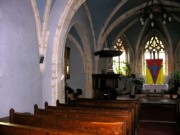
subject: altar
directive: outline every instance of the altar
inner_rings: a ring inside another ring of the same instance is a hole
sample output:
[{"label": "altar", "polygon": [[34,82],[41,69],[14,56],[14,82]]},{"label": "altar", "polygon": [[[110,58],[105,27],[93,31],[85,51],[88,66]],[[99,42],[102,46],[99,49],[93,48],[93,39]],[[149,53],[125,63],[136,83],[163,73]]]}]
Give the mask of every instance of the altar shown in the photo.
[{"label": "altar", "polygon": [[161,90],[166,91],[168,90],[168,84],[143,84],[143,90],[147,91],[151,93],[158,92],[156,93],[160,93],[163,91]]}]

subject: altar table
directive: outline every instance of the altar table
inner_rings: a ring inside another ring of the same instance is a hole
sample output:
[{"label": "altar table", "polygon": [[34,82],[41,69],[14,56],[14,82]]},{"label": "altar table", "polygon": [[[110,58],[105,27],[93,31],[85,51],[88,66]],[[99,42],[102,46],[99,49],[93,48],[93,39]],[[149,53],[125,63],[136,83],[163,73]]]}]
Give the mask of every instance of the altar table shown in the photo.
[{"label": "altar table", "polygon": [[161,90],[166,91],[168,90],[168,84],[143,84],[143,90],[147,91],[147,90],[151,93],[153,93],[155,90],[157,93],[161,93],[163,91]]}]

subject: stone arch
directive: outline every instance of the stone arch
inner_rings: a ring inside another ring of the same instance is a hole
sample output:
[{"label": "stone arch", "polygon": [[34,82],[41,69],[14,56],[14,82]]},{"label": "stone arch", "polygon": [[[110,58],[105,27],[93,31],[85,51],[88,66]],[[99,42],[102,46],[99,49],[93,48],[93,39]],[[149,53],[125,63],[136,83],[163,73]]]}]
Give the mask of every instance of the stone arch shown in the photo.
[{"label": "stone arch", "polygon": [[37,5],[36,0],[31,0],[31,4],[33,11],[36,24],[37,36],[39,48],[41,45],[41,22],[39,13]]},{"label": "stone arch", "polygon": [[41,56],[45,56],[47,47],[47,43],[49,35],[49,31],[47,29],[48,22],[50,10],[52,2],[51,0],[47,0],[46,2],[44,14],[43,18],[43,22],[41,22],[39,12],[37,5],[36,0],[31,0],[31,4],[33,11],[35,19],[36,24],[37,36],[39,49],[39,53]]},{"label": "stone arch", "polygon": [[82,54],[81,55],[84,61],[83,63],[84,65],[84,70],[86,78],[86,86],[85,84],[86,90],[86,97],[91,97],[92,95],[92,76],[91,78],[92,72],[92,67],[91,52],[90,47],[87,36],[85,32],[85,29],[81,26],[80,22],[77,22],[73,24],[74,25],[70,27],[73,28],[71,27],[75,27],[75,28],[77,32],[80,37],[82,43],[82,47],[84,48],[79,47],[81,46],[79,45],[78,49],[80,49],[79,52],[80,50]]},{"label": "stone arch", "polygon": [[[136,7],[128,11],[115,20],[107,29],[107,31],[105,28],[104,26],[103,29],[104,31],[102,31],[101,30],[101,35],[99,36],[98,43],[98,47],[96,48],[101,49],[106,38],[109,33],[118,25],[122,22],[129,17],[130,17],[140,12],[139,8],[140,10],[143,6],[144,7],[145,4],[143,4],[141,5]],[[107,33],[103,32],[106,30],[106,32]],[[128,27],[130,26],[125,26]]]},{"label": "stone arch", "polygon": [[76,1],[72,0],[69,0],[66,4],[64,10],[59,19],[58,25],[57,25],[54,37],[53,36],[53,41],[52,60],[52,64],[51,83],[52,102],[53,105],[57,104],[56,103],[56,99],[59,99],[61,103],[62,102],[65,102],[64,82],[64,60],[63,61],[64,55],[64,51],[65,41],[66,41],[69,30],[68,28],[71,20],[74,14],[85,1],[86,0],[80,0]]},{"label": "stone arch", "polygon": [[83,57],[84,55],[83,49],[81,47],[79,42],[70,34],[69,33],[67,39],[73,43],[77,48],[80,53],[81,56],[83,61],[83,66],[85,70],[85,58]]}]

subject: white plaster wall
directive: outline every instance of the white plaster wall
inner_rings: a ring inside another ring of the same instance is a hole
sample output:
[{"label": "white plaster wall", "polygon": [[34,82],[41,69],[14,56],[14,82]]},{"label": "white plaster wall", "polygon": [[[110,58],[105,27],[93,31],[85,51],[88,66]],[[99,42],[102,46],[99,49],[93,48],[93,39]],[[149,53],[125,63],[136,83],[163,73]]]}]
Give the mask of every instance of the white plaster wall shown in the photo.
[{"label": "white plaster wall", "polygon": [[42,105],[42,84],[41,75],[39,67],[39,56],[37,39],[35,23],[34,17],[31,5],[30,0],[0,0],[0,10],[1,14],[0,19],[0,117],[4,117],[9,115],[9,109],[14,107],[15,111],[24,112],[33,112],[34,104]]}]

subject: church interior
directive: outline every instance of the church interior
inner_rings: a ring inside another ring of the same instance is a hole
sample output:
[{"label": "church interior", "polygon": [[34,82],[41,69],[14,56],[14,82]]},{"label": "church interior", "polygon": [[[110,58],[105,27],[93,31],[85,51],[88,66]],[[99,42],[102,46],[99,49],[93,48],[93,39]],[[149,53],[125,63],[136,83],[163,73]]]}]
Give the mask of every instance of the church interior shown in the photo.
[{"label": "church interior", "polygon": [[0,135],[17,135],[21,134],[32,135],[97,135],[101,134],[108,135],[180,135],[180,0],[0,0],[0,107]]}]

